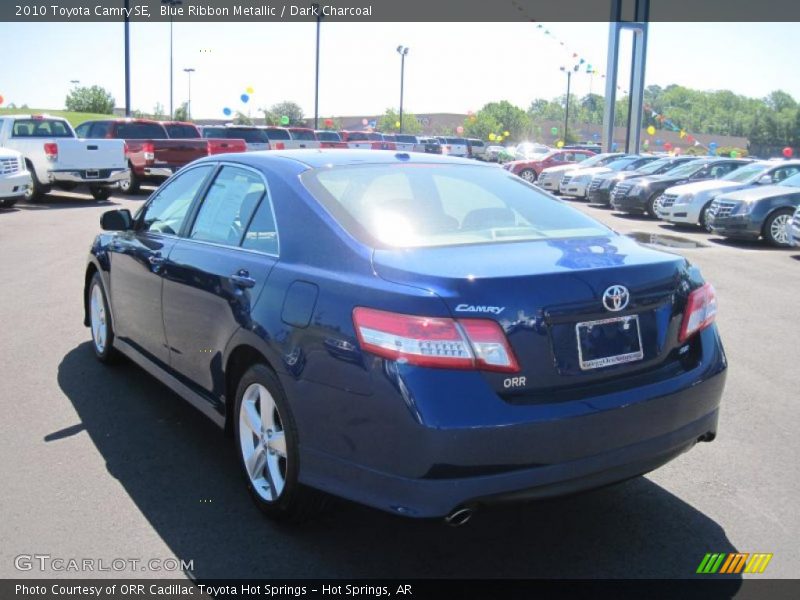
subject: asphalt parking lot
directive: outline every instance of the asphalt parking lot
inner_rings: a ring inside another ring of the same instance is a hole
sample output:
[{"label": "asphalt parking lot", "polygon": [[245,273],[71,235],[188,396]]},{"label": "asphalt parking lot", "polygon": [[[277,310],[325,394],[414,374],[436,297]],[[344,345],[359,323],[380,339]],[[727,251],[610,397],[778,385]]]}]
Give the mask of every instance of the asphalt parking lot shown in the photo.
[{"label": "asphalt parking lot", "polygon": [[[102,212],[112,208],[136,208],[147,198],[115,195],[105,203],[75,192],[48,196],[43,203],[0,210],[0,327],[0,374],[4,435],[0,437],[1,577],[77,576],[81,573],[16,571],[14,556],[35,553],[68,558],[177,558],[194,561],[191,575],[198,578],[359,577],[581,577],[691,577],[706,552],[774,552],[764,577],[796,577],[800,566],[800,521],[797,517],[800,402],[798,351],[800,344],[800,250],[777,250],[758,243],[734,244],[699,231],[681,230],[645,218],[617,216],[608,210],[572,203],[623,233],[672,234],[703,246],[671,248],[700,266],[706,278],[717,287],[720,325],[730,365],[718,436],[648,476],[582,495],[479,512],[467,527],[452,529],[437,521],[409,521],[337,500],[321,520],[295,531],[265,521],[248,497],[238,473],[233,447],[209,421],[137,367],[127,363],[108,369],[94,359],[82,313],[81,298],[85,257]],[[164,571],[121,575],[171,576]]]}]

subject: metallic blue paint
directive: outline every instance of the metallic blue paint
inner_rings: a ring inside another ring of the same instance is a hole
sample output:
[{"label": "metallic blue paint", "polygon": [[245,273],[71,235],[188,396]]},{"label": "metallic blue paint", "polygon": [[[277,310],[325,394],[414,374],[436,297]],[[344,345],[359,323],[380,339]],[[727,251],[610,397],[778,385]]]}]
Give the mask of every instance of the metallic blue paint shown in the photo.
[{"label": "metallic blue paint", "polygon": [[[101,233],[92,245],[89,268],[100,272],[110,296],[112,319],[118,336],[168,375],[179,380],[222,419],[229,418],[231,356],[244,346],[258,353],[276,372],[294,413],[300,440],[301,482],[397,514],[423,517],[442,516],[461,504],[507,497],[540,497],[586,489],[644,473],[715,434],[727,363],[715,325],[681,345],[677,338],[688,293],[704,283],[698,271],[679,256],[647,248],[612,232],[600,237],[407,250],[372,250],[351,237],[299,182],[303,170],[366,163],[464,163],[476,168],[498,168],[464,160],[411,153],[407,159],[382,151],[309,150],[214,156],[197,162],[246,164],[264,174],[273,201],[280,241],[280,257],[134,231]],[[357,305],[410,314],[464,318],[455,309],[459,303],[505,307],[495,319],[502,325],[518,358],[526,383],[510,388],[505,374],[424,368],[382,359],[359,350],[351,314]],[[623,314],[639,313],[644,353],[643,360],[584,372],[578,367],[574,323],[608,316],[601,302],[602,292],[612,283],[628,286],[632,300]],[[244,267],[256,283],[249,290],[234,285],[229,277]],[[159,250],[167,261],[155,270],[147,258]],[[299,317],[285,307],[298,291]]]}]

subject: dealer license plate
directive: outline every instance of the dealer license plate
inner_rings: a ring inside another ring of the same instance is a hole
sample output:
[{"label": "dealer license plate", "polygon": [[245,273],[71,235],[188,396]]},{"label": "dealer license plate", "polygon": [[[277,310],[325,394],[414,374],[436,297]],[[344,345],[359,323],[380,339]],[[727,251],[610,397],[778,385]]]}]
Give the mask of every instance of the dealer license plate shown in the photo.
[{"label": "dealer license plate", "polygon": [[638,314],[577,323],[576,332],[580,369],[588,370],[636,361],[643,359],[643,353]]}]

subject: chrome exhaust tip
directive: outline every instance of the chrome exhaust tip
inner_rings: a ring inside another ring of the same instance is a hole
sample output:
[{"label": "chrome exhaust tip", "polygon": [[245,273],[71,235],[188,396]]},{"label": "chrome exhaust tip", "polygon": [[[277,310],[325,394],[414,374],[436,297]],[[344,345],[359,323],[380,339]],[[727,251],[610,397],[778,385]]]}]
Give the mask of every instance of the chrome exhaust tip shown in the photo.
[{"label": "chrome exhaust tip", "polygon": [[459,507],[454,510],[444,518],[444,522],[451,527],[460,527],[467,524],[471,519],[474,513],[473,509],[469,507]]}]

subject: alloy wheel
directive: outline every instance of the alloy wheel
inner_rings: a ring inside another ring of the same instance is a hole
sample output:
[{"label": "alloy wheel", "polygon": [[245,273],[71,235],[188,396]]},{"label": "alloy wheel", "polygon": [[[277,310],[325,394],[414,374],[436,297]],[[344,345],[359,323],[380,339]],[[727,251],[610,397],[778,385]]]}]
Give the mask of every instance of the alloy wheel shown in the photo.
[{"label": "alloy wheel", "polygon": [[105,351],[108,331],[106,316],[105,305],[100,285],[96,284],[92,288],[90,303],[90,320],[93,342],[98,353],[101,354]]},{"label": "alloy wheel", "polygon": [[789,214],[781,214],[773,219],[770,225],[770,235],[775,242],[782,245],[788,245],[789,241],[787,227],[791,218]]},{"label": "alloy wheel", "polygon": [[286,486],[287,462],[287,445],[283,423],[274,399],[265,386],[254,382],[244,392],[241,403],[239,419],[239,438],[244,465],[253,488],[262,499],[268,502],[276,502]]}]

